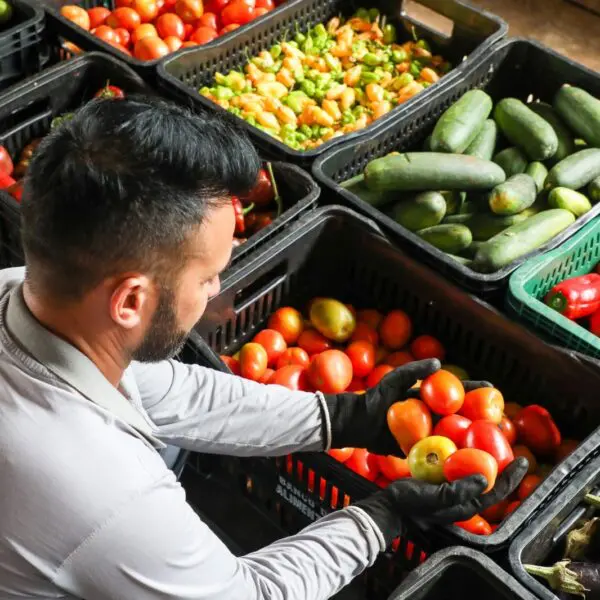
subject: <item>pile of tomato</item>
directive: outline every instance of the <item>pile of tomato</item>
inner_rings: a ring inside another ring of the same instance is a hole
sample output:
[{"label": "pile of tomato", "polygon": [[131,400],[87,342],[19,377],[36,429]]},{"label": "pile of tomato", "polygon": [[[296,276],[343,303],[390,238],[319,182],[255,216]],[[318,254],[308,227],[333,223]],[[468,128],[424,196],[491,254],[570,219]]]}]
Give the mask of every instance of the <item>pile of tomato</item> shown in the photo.
[{"label": "pile of tomato", "polygon": [[[283,0],[116,0],[114,10],[99,6],[87,10],[77,5],[64,5],[60,12],[62,16],[126,54],[145,61],[158,59],[180,49],[205,44],[248,23],[274,9]],[[70,50],[78,52],[78,48],[69,43]]]},{"label": "pile of tomato", "polygon": [[[497,476],[515,457],[524,456],[529,460],[528,474],[513,495],[469,520],[457,525],[475,534],[488,535],[534,490],[553,467],[577,447],[578,441],[563,438],[550,413],[540,405],[521,406],[513,402],[505,402],[501,391],[491,386],[465,392],[462,381],[469,377],[465,370],[455,365],[445,364],[446,350],[440,341],[429,335],[413,336],[413,322],[403,310],[393,310],[384,315],[375,309],[358,310],[332,298],[315,298],[309,303],[307,319],[294,307],[281,307],[269,318],[267,328],[261,331],[235,355],[221,357],[233,373],[264,384],[278,384],[293,390],[338,393],[349,391],[362,394],[395,368],[417,360],[436,358],[443,362],[443,369],[415,385],[419,397],[400,401],[391,406],[388,413],[388,425],[399,446],[398,456],[379,456],[360,448],[330,449],[329,454],[353,471],[384,488],[397,479],[413,477],[439,484],[478,473],[485,475],[490,490]],[[330,504],[337,507],[339,491],[333,487]],[[314,492],[314,473],[309,473],[307,485]],[[324,500],[326,484],[321,478],[320,497]],[[347,505],[350,499],[344,494],[343,504]],[[291,458],[286,465],[291,471]]]}]

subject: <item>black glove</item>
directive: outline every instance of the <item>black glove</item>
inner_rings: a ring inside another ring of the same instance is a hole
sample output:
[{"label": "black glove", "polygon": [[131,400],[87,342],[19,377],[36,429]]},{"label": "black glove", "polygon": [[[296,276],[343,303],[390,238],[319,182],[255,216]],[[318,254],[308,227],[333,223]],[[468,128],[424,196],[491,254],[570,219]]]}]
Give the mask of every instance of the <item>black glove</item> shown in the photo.
[{"label": "black glove", "polygon": [[388,546],[402,532],[402,521],[408,517],[415,517],[434,523],[447,524],[466,520],[504,499],[516,489],[528,470],[527,458],[519,457],[506,467],[497,480],[494,488],[486,494],[481,494],[487,486],[486,478],[481,475],[474,475],[453,482],[437,485],[410,478],[395,481],[386,488],[355,504],[366,512],[379,527]]},{"label": "black glove", "polygon": [[[355,394],[350,392],[325,396],[330,417],[332,438],[331,448],[355,447],[364,448],[373,453],[383,455],[389,454],[403,456],[401,449],[387,426],[387,411],[392,404],[410,397],[419,397],[419,391],[411,389],[418,380],[422,380],[440,369],[441,365],[437,358],[410,363],[396,369],[384,377],[377,386],[366,391],[364,395]],[[488,382],[462,382],[467,391],[483,387],[490,387]]]}]

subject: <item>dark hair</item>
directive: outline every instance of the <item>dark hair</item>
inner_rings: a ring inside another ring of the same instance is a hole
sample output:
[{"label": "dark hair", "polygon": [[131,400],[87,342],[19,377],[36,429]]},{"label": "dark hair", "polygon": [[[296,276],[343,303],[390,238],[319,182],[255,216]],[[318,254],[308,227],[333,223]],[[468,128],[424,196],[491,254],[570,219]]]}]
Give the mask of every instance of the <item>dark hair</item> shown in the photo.
[{"label": "dark hair", "polygon": [[25,184],[22,206],[22,231],[28,274],[32,287],[60,298],[76,299],[108,277],[131,269],[154,274],[163,269],[166,274],[183,263],[186,238],[191,228],[200,225],[208,210],[248,191],[255,182],[260,166],[259,158],[247,137],[227,118],[205,114],[197,115],[179,106],[155,98],[132,97],[122,100],[93,100],[76,112],[72,119],[63,123],[42,141],[31,162]]}]

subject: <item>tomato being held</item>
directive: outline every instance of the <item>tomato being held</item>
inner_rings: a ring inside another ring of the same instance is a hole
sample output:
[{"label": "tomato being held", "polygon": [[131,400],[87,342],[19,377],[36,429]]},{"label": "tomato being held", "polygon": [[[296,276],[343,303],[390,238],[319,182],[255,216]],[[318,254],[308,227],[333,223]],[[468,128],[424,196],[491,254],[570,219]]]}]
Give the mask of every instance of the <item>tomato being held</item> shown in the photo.
[{"label": "tomato being held", "polygon": [[87,10],[88,15],[90,24],[90,30],[98,27],[104,24],[111,11],[104,7],[95,7]]},{"label": "tomato being held", "polygon": [[446,353],[445,349],[441,343],[435,338],[429,335],[421,335],[414,339],[410,346],[411,353],[412,353],[416,360],[420,360],[436,358],[442,361],[444,360]]},{"label": "tomato being held", "polygon": [[185,27],[183,22],[180,17],[175,14],[170,13],[166,13],[157,18],[155,25],[159,36],[163,39],[172,36],[178,37],[183,41],[185,34]]},{"label": "tomato being held", "polygon": [[495,424],[488,421],[479,420],[473,422],[467,431],[465,437],[465,446],[468,448],[474,448],[486,451],[493,456],[498,464],[498,474],[502,473],[506,466],[514,460],[514,454],[508,442],[503,434]]},{"label": "tomato being held", "polygon": [[461,409],[465,396],[465,391],[461,382],[456,376],[449,372],[444,370],[439,370],[428,377],[421,383],[420,390],[420,397],[434,413],[444,416],[456,413]]},{"label": "tomato being held", "polygon": [[307,329],[301,333],[298,339],[298,346],[305,350],[310,356],[323,352],[332,348],[332,342],[314,329]]},{"label": "tomato being held", "polygon": [[185,23],[193,23],[199,20],[203,16],[204,9],[202,0],[177,0],[175,7],[175,11]]},{"label": "tomato being held", "polygon": [[268,384],[275,373],[275,372],[272,368],[267,368],[260,379],[258,379],[258,383],[264,384]]},{"label": "tomato being held", "polygon": [[450,439],[439,436],[430,436],[417,442],[411,449],[408,455],[408,463],[411,474],[414,478],[436,484],[440,484],[445,481],[444,464],[452,454],[457,451],[456,445]]},{"label": "tomato being held", "polygon": [[372,459],[369,461],[370,453],[365,449],[357,448],[351,456],[345,463],[346,466],[358,474],[370,481],[375,481],[379,473],[378,463]]},{"label": "tomato being held", "polygon": [[281,333],[275,330],[269,329],[264,329],[257,334],[254,338],[253,341],[262,345],[267,352],[269,367],[276,363],[279,358],[287,349],[287,345]]},{"label": "tomato being held", "polygon": [[353,374],[357,377],[365,377],[372,371],[375,365],[375,350],[372,344],[366,341],[357,341],[352,343],[346,348],[346,353],[352,362]]},{"label": "tomato being held", "polygon": [[307,370],[300,365],[289,365],[276,370],[267,383],[274,384],[283,386],[295,391],[306,391],[310,388]]},{"label": "tomato being held", "polygon": [[536,472],[538,466],[536,458],[532,452],[524,445],[516,445],[513,447],[513,451],[515,458],[522,456],[528,460],[529,465],[527,473],[532,474]]},{"label": "tomato being held", "polygon": [[267,368],[268,360],[268,356],[266,351],[260,344],[251,342],[244,345],[241,350],[239,355],[240,369],[242,377],[255,381],[261,378]]},{"label": "tomato being held", "polygon": [[512,402],[508,402],[510,403],[505,403],[504,413],[509,419],[514,420],[514,417],[521,411],[523,407],[519,404]]},{"label": "tomato being held", "polygon": [[451,482],[471,475],[480,474],[486,478],[488,484],[483,493],[487,493],[494,487],[497,475],[498,467],[496,460],[488,453],[484,451],[472,448],[465,448],[458,450],[448,457],[443,466],[443,472],[446,479]]},{"label": "tomato being held", "polygon": [[515,416],[514,421],[520,441],[537,455],[545,456],[554,454],[561,443],[561,435],[559,430],[550,414],[544,407],[537,405],[531,405],[524,408]]},{"label": "tomato being held", "polygon": [[389,455],[387,456],[378,456],[379,467],[381,472],[388,480],[393,481],[403,478],[411,477],[410,469],[406,458],[401,458]]},{"label": "tomato being held", "polygon": [[507,417],[503,416],[498,426],[505,436],[510,445],[512,446],[516,443],[517,437],[517,433],[516,428],[512,421]]},{"label": "tomato being held", "polygon": [[274,329],[280,332],[288,345],[292,345],[296,343],[300,335],[304,329],[304,322],[302,316],[299,311],[291,307],[284,307],[279,309],[269,318],[268,325],[269,329]]},{"label": "tomato being held", "polygon": [[399,351],[389,354],[386,358],[385,363],[395,368],[414,362],[414,358],[409,352],[405,351]]},{"label": "tomato being held", "polygon": [[291,347],[283,351],[277,358],[276,367],[278,369],[288,365],[299,365],[305,368],[308,368],[310,361],[309,355],[302,348],[296,347]]},{"label": "tomato being held", "polygon": [[370,342],[373,346],[377,346],[379,341],[379,337],[377,331],[367,324],[362,322],[357,322],[356,326],[353,332],[351,337],[351,341],[365,341]]},{"label": "tomato being held", "polygon": [[469,391],[465,396],[463,405],[459,413],[473,421],[483,420],[498,424],[502,421],[504,406],[504,400],[500,391],[495,388],[489,387]]},{"label": "tomato being held", "polygon": [[313,357],[308,370],[310,381],[316,389],[326,394],[333,394],[340,393],[346,390],[352,379],[352,364],[347,355],[338,350],[328,350]]},{"label": "tomato being held", "polygon": [[90,30],[91,26],[91,22],[90,17],[86,11],[86,10],[78,6],[72,5],[64,5],[60,10],[60,14],[65,18],[86,30]]},{"label": "tomato being held", "polygon": [[395,310],[388,313],[383,319],[379,328],[379,333],[383,344],[390,350],[399,350],[408,343],[412,334],[412,324],[410,319],[404,311],[399,310]]},{"label": "tomato being held", "polygon": [[11,157],[8,152],[4,146],[0,146],[0,173],[3,173],[7,175],[12,175],[14,170],[14,166]]},{"label": "tomato being held", "polygon": [[346,462],[352,455],[356,449],[353,448],[341,448],[337,449],[330,449],[327,453],[331,456],[336,460],[342,463]]},{"label": "tomato being held", "polygon": [[194,31],[190,37],[190,41],[193,41],[201,45],[208,43],[212,41],[218,37],[218,32],[215,30],[204,26],[200,26]]},{"label": "tomato being held", "polygon": [[404,453],[408,454],[412,447],[419,441],[432,434],[432,421],[431,414],[427,406],[421,400],[413,399],[409,399],[404,401],[392,404],[388,410],[387,415],[387,423],[390,431]]},{"label": "tomato being held", "polygon": [[437,435],[446,437],[450,439],[456,444],[458,448],[463,448],[465,445],[465,436],[468,429],[472,423],[472,421],[461,415],[453,414],[444,417],[436,424],[433,430],[433,435]]},{"label": "tomato being held", "polygon": [[478,535],[490,535],[492,532],[492,528],[488,522],[484,518],[479,515],[474,515],[472,518],[465,521],[460,522],[456,522],[453,524],[473,534]]},{"label": "tomato being held", "polygon": [[494,523],[498,523],[503,520],[507,509],[510,503],[510,500],[504,499],[482,511],[481,516],[485,518],[488,521]]}]

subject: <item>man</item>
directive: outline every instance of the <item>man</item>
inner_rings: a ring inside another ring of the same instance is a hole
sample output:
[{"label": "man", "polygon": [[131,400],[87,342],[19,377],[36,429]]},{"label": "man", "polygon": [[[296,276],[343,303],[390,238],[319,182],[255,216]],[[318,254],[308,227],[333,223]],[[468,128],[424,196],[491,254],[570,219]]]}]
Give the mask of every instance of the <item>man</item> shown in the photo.
[{"label": "man", "polygon": [[400,481],[366,500],[323,519],[298,534],[244,557],[234,557],[187,505],[184,492],[157,452],[166,443],[197,451],[241,455],[279,455],[294,451],[358,445],[383,454],[399,451],[385,424],[387,407],[404,396],[415,381],[439,369],[438,361],[426,361],[397,370],[364,397],[293,392],[279,386],[266,386],[171,360],[219,287],[219,274],[229,262],[234,224],[230,196],[248,191],[257,176],[259,160],[248,139],[227,122],[213,117],[197,116],[159,100],[94,100],[45,138],[30,165],[22,207],[22,229],[27,268],[0,272],[0,484],[0,598],[33,598],[236,600],[267,598],[294,600],[327,599],[369,565],[399,532],[401,517],[416,515],[444,523],[465,519],[511,492],[523,476],[527,465],[515,460],[490,494],[481,496],[486,480],[478,476],[438,487],[416,481]]}]

